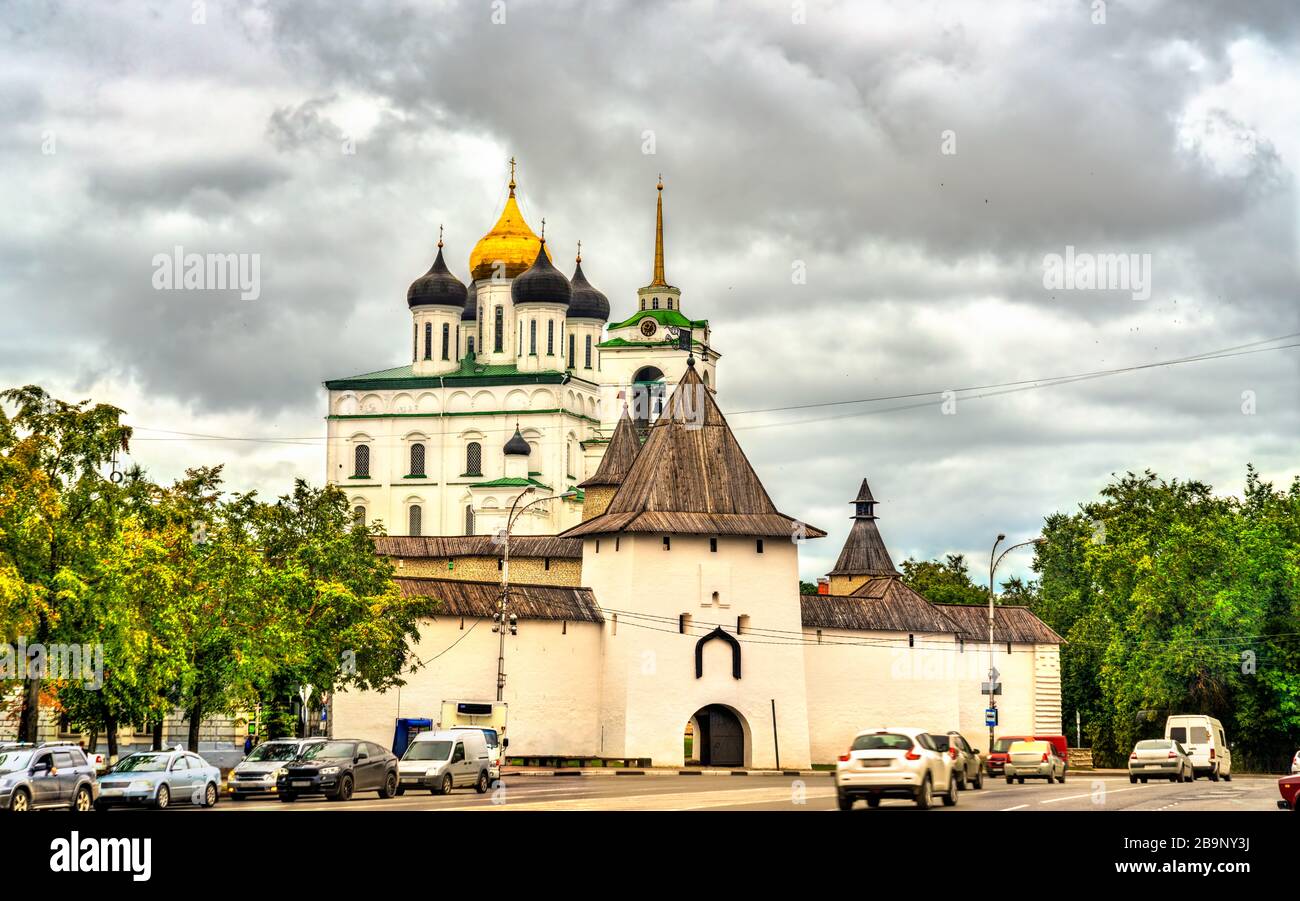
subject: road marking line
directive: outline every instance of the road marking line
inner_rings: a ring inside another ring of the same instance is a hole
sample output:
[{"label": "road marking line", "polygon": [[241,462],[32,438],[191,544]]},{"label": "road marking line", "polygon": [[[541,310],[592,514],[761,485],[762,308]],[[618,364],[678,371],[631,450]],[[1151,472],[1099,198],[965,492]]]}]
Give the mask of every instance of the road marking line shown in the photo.
[{"label": "road marking line", "polygon": [[1003,811],[1011,811],[1023,809],[1029,807],[1028,803],[1008,808],[1004,808]]},{"label": "road marking line", "polygon": [[[1055,803],[1060,801],[1075,800],[1082,798],[1090,797],[1093,793],[1089,792],[1084,794],[1048,799],[1038,803],[1045,804]],[[1150,787],[1147,785],[1133,786],[1135,787],[1116,789],[1106,789],[1103,794],[1111,794],[1140,789]]]}]

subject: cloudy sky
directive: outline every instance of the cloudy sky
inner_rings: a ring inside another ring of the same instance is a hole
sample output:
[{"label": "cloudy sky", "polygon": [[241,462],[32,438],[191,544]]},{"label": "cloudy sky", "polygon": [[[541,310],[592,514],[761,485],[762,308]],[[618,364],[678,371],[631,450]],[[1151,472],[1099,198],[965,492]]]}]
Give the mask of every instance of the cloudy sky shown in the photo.
[{"label": "cloudy sky", "polygon": [[[225,462],[231,487],[282,493],[294,477],[323,478],[324,380],[404,363],[410,341],[405,286],[427,268],[441,222],[453,271],[466,280],[468,251],[500,212],[509,156],[518,157],[521,205],[563,255],[581,238],[587,275],[626,317],[650,272],[655,176],[664,173],[668,279],[682,288],[686,313],[710,320],[719,352],[719,401],[779,507],[831,532],[802,552],[805,579],[828,570],[848,529],[849,502],[865,474],[881,502],[882,532],[895,557],[985,553],[999,530],[1019,539],[1036,533],[1043,516],[1093,498],[1114,473],[1147,469],[1239,493],[1248,461],[1278,483],[1300,474],[1300,349],[1269,349],[1300,340],[1297,282],[1300,11],[1290,2],[1164,2],[888,3],[232,2],[73,3],[9,1],[0,8],[0,386],[40,382],[59,396],[117,403],[138,430],[131,457],[164,480],[195,464]],[[189,252],[258,254],[262,294],[154,290],[152,258],[179,245]],[[1150,255],[1150,291],[1044,288],[1045,258],[1075,252]],[[1228,348],[1262,351],[1026,390],[951,391],[1169,361]],[[806,406],[905,395],[907,399]]]}]

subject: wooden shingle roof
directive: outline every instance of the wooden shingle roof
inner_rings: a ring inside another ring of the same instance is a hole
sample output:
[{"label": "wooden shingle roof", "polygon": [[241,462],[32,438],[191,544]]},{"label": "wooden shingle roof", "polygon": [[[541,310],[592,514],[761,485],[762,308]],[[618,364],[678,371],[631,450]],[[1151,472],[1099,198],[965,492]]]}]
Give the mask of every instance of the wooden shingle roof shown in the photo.
[{"label": "wooden shingle roof", "polygon": [[[398,577],[394,580],[403,596],[425,598],[440,602],[433,615],[465,616],[490,619],[498,609],[501,587],[498,582],[488,582],[410,577]],[[522,619],[553,620],[600,623],[605,621],[590,588],[548,586],[512,583],[510,591],[510,610]]]},{"label": "wooden shingle roof", "polygon": [[684,534],[729,534],[768,537],[824,537],[824,532],[778,512],[714,400],[693,366],[689,366],[604,513],[561,533],[566,538],[617,532],[662,532]]},{"label": "wooden shingle roof", "polygon": [[804,627],[815,628],[872,631],[894,631],[914,633],[959,633],[963,630],[938,607],[894,577],[881,577],[867,582],[850,596],[819,595],[801,595],[801,612]]},{"label": "wooden shingle roof", "polygon": [[597,469],[592,477],[581,483],[579,487],[617,486],[621,484],[632,466],[641,448],[640,437],[625,405],[623,411]]},{"label": "wooden shingle roof", "polygon": [[[1027,607],[1015,605],[994,607],[994,641],[999,642],[1062,644],[1064,639],[1040,619]],[[988,611],[986,606],[951,604],[934,605],[949,618],[958,624],[971,639],[988,641]]]},{"label": "wooden shingle roof", "polygon": [[[502,546],[493,535],[470,535],[466,536],[383,536],[374,538],[377,554],[402,558],[438,558],[468,556],[502,557]],[[579,559],[582,552],[582,541],[547,535],[512,535],[510,541],[511,557],[551,558],[556,559]]]}]

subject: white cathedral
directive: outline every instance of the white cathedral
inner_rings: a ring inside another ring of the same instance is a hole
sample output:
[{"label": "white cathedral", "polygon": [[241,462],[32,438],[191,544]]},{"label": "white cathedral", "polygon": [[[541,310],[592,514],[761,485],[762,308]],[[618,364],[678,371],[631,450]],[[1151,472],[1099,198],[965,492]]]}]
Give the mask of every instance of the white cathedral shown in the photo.
[{"label": "white cathedral", "polygon": [[330,699],[330,733],[389,744],[399,718],[438,718],[444,700],[492,700],[498,686],[498,636],[492,629],[505,569],[499,534],[514,504],[528,504],[511,531],[509,613],[518,617],[518,632],[506,635],[504,688],[511,756],[592,758],[652,764],[800,768],[835,760],[859,728],[910,724],[937,731],[959,729],[974,746],[988,750],[982,682],[992,660],[1001,674],[1000,733],[1061,733],[1059,636],[1024,607],[998,606],[990,642],[986,608],[934,604],[904,584],[880,535],[875,500],[865,478],[853,500],[852,525],[839,559],[814,595],[800,593],[798,557],[801,544],[826,533],[777,510],[717,405],[716,362],[708,321],[689,318],[664,274],[662,180],[658,186],[653,273],[630,317],[608,326],[610,302],[583,277],[580,254],[571,279],[555,269],[546,243],[525,223],[516,202],[513,164],[505,210],[469,256],[469,288],[450,272],[440,245],[434,264],[409,287],[412,362],[398,368],[329,381],[327,477],[345,489],[358,519],[383,520],[389,537],[377,539],[378,552],[393,558],[399,591],[433,602],[412,655],[421,662],[399,690],[340,692]]}]

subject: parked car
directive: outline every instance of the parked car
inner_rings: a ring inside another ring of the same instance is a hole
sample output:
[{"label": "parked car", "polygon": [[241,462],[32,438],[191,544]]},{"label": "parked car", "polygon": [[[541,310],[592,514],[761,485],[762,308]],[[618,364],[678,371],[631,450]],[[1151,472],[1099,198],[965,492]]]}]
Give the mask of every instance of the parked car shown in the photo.
[{"label": "parked car", "polygon": [[1295,811],[1300,811],[1300,773],[1279,778],[1278,787],[1281,797],[1277,803],[1279,808]]},{"label": "parked car", "polygon": [[277,788],[277,772],[286,764],[297,759],[306,746],[326,740],[322,738],[299,739],[295,738],[269,740],[256,746],[233,770],[228,779],[227,789],[231,797],[236,800],[255,795],[276,793]]},{"label": "parked car", "polygon": [[1294,756],[1291,765],[1291,774],[1300,774],[1300,750],[1298,750]]},{"label": "parked car", "polygon": [[1003,770],[1008,785],[1015,781],[1022,784],[1026,778],[1042,778],[1051,783],[1054,779],[1061,783],[1065,783],[1066,773],[1065,762],[1052,743],[1046,740],[1017,741],[1008,748],[1008,758]]},{"label": "parked car", "polygon": [[972,785],[977,789],[982,789],[984,781],[984,765],[978,751],[974,750],[959,732],[951,731],[945,734],[931,734],[940,753],[946,753],[953,759],[954,774],[960,790],[965,790]]},{"label": "parked car", "polygon": [[48,743],[34,746],[14,743],[6,746],[9,750],[0,750],[0,810],[23,812],[45,808],[57,808],[78,811],[90,811],[97,795],[94,766],[79,746],[69,743]]},{"label": "parked car", "polygon": [[1145,783],[1151,778],[1164,779],[1180,782],[1191,782],[1195,778],[1192,762],[1186,751],[1180,743],[1171,739],[1153,739],[1138,742],[1130,756],[1128,766],[1130,782],[1135,783],[1139,781]]},{"label": "parked car", "polygon": [[921,810],[931,807],[936,793],[941,795],[944,806],[955,806],[959,800],[953,757],[939,751],[932,734],[909,726],[859,732],[848,751],[839,757],[835,775],[839,810],[849,811],[857,799],[864,799],[869,807],[878,808],[883,798],[894,797],[912,799]]},{"label": "parked car", "polygon": [[1231,752],[1221,723],[1212,717],[1200,715],[1179,715],[1169,717],[1166,722],[1164,737],[1178,742],[1184,747],[1192,761],[1195,775],[1208,775],[1212,782],[1221,779],[1232,781]]},{"label": "parked car", "polygon": [[99,795],[95,802],[95,809],[102,810],[121,805],[144,805],[163,810],[177,802],[207,807],[215,806],[219,801],[220,771],[197,755],[178,746],[170,750],[137,752],[122,758],[106,773],[99,778]]},{"label": "parked car", "polygon": [[408,789],[424,788],[435,794],[445,794],[457,787],[474,787],[480,794],[489,790],[492,759],[482,730],[474,728],[419,733],[409,745],[398,766],[400,783],[398,792],[403,793]]},{"label": "parked car", "polygon": [[331,800],[349,801],[356,791],[376,791],[381,799],[395,796],[398,786],[397,758],[388,750],[371,742],[349,739],[324,741],[306,745],[298,758],[276,770],[277,794],[282,802],[291,802],[303,795],[323,794]]},{"label": "parked car", "polygon": [[1064,735],[1006,735],[996,739],[991,749],[986,762],[987,771],[991,776],[1004,775],[1004,768],[1007,760],[1010,746],[1016,742],[1025,741],[1046,741],[1051,743],[1057,754],[1065,763],[1068,772],[1069,749],[1068,740]]}]

